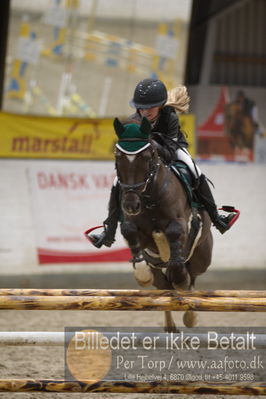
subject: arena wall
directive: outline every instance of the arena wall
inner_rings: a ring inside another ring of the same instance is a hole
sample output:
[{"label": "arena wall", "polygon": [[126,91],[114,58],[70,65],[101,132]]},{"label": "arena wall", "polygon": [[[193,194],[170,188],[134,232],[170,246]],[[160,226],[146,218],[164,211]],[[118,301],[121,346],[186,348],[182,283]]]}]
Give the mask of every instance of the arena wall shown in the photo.
[{"label": "arena wall", "polygon": [[[96,172],[99,167],[99,162],[61,161],[2,160],[0,160],[0,179],[1,189],[0,193],[1,215],[0,246],[0,275],[4,276],[13,275],[39,275],[57,273],[66,274],[100,270],[101,265],[93,263],[55,265],[39,266],[36,249],[36,238],[42,226],[36,226],[36,208],[33,213],[34,206],[32,189],[29,183],[29,175],[32,169],[40,168],[50,170],[57,167],[80,168]],[[199,163],[201,169],[215,184],[214,194],[218,205],[235,205],[241,212],[240,218],[232,229],[223,236],[213,228],[214,242],[214,253],[212,265],[212,270],[225,269],[263,269],[266,265],[266,240],[265,217],[266,210],[265,181],[265,165],[252,164],[212,163]],[[84,221],[90,228],[90,221],[87,216],[89,207],[95,211],[95,219],[100,225],[106,216],[106,209],[109,193],[109,187],[105,187],[106,199],[106,205],[95,203],[92,195],[82,210]],[[112,264],[114,271],[129,270],[130,266],[124,263],[120,264]],[[105,162],[106,171],[113,173],[113,162]],[[60,209],[65,206],[61,202],[55,205]],[[47,203],[47,215],[49,215],[49,203]],[[66,214],[66,221],[71,216]],[[83,237],[83,231],[79,232]],[[56,195],[54,200],[58,201]]]}]

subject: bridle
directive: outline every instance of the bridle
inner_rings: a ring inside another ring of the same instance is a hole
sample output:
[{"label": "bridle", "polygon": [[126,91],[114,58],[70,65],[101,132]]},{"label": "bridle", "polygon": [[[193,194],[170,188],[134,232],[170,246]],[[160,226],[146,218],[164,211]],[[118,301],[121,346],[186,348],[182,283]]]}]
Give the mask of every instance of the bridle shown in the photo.
[{"label": "bridle", "polygon": [[[124,193],[126,194],[130,192],[133,193],[137,194],[139,197],[147,191],[147,189],[150,185],[154,179],[158,171],[161,164],[158,162],[154,162],[155,151],[153,147],[152,148],[152,153],[151,158],[149,161],[149,172],[147,178],[143,181],[138,183],[132,184],[128,184],[122,183],[120,178],[119,176],[119,172],[116,161],[116,168],[117,172],[118,182],[121,188],[124,189]],[[152,146],[149,139],[129,138],[123,138],[125,139],[120,139],[119,142],[137,142],[141,141],[149,143]],[[138,189],[143,186],[143,189],[140,191],[136,190]],[[138,152],[141,153],[142,151]]]}]

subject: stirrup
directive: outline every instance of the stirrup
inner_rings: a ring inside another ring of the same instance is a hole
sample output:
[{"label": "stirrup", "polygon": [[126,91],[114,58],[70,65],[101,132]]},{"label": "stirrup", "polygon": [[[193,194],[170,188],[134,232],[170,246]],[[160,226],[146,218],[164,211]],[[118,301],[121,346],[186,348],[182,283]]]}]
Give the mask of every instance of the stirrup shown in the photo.
[{"label": "stirrup", "polygon": [[100,226],[96,226],[89,229],[84,232],[85,237],[87,238],[89,242],[95,246],[97,248],[101,248],[101,247],[103,244],[103,240],[105,231],[99,234],[89,234],[93,231],[99,228],[103,228],[105,226],[101,225]]},{"label": "stirrup", "polygon": [[90,242],[97,248],[101,248],[103,244],[104,246],[104,241],[106,233],[104,230],[102,233],[98,234],[91,234],[90,237]]},{"label": "stirrup", "polygon": [[222,206],[222,208],[217,209],[225,212],[229,212],[230,214],[227,216],[223,215],[219,215],[217,219],[214,223],[214,226],[223,234],[232,227],[232,226],[236,221],[238,218],[240,214],[240,211],[235,209],[233,206]]},{"label": "stirrup", "polygon": [[[100,248],[104,245],[107,247],[111,247],[111,246],[115,241],[114,234],[115,236],[115,231],[109,230],[108,232],[109,227],[105,225],[103,226],[98,226],[91,228],[84,232],[85,236],[95,247]],[[90,234],[93,230],[104,227],[104,231],[99,234]]]},{"label": "stirrup", "polygon": [[240,211],[234,208],[236,207],[232,206],[223,205],[221,209],[220,207],[219,210],[223,210],[222,211],[231,213],[231,215],[228,215],[228,217],[231,216],[229,221],[228,222],[229,229],[234,224],[239,217],[240,215]]},{"label": "stirrup", "polygon": [[228,230],[229,230],[231,226],[230,227],[230,222],[234,215],[230,215],[226,216],[222,215],[219,215],[217,219],[213,223],[215,227],[219,230],[221,234],[223,234]]},{"label": "stirrup", "polygon": [[115,240],[113,237],[109,237],[110,234],[106,231],[108,230],[104,230],[102,233],[98,234],[92,234],[89,236],[90,240],[91,243],[97,248],[101,248],[102,246],[103,245],[107,247],[111,247]]}]

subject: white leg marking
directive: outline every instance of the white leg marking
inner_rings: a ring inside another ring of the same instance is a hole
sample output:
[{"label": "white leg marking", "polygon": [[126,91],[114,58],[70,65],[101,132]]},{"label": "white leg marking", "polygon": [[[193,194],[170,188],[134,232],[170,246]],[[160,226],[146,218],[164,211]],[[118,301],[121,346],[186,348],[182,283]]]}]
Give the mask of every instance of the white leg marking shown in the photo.
[{"label": "white leg marking", "polygon": [[143,286],[145,286],[143,287],[152,285],[154,278],[153,279],[153,274],[150,269],[150,267],[145,263],[147,262],[140,262],[135,265],[134,274],[135,277],[139,285]]}]

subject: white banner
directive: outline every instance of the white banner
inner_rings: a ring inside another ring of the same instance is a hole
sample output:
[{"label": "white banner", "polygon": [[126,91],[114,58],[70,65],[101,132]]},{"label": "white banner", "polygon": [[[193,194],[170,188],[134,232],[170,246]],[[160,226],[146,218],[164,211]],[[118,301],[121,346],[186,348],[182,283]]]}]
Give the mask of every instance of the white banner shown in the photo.
[{"label": "white banner", "polygon": [[58,263],[110,261],[124,261],[129,259],[129,253],[118,228],[116,243],[109,249],[105,247],[97,249],[85,238],[84,233],[88,228],[100,225],[106,217],[110,191],[115,175],[113,162],[78,162],[72,163],[60,161],[47,164],[32,165],[28,172],[30,184],[34,222],[36,228],[37,246],[40,263]]}]

